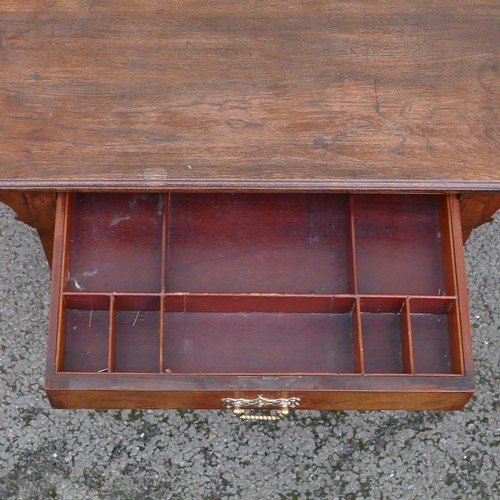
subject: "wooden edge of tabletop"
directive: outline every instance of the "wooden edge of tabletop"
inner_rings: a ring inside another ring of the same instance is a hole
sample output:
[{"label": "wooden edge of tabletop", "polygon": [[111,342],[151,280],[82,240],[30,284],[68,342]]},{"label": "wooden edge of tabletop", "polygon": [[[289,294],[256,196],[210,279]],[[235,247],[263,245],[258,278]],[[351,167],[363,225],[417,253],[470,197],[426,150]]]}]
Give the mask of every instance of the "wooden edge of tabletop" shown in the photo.
[{"label": "wooden edge of tabletop", "polygon": [[467,192],[500,192],[500,180],[494,181],[439,180],[365,179],[361,180],[351,179],[277,179],[266,178],[260,179],[230,179],[226,178],[188,179],[82,179],[34,179],[0,179],[0,190],[33,191],[118,191],[126,192],[133,191],[230,191],[290,191],[301,192],[305,191],[368,192],[372,191],[387,192],[443,193],[448,192],[458,193]]}]

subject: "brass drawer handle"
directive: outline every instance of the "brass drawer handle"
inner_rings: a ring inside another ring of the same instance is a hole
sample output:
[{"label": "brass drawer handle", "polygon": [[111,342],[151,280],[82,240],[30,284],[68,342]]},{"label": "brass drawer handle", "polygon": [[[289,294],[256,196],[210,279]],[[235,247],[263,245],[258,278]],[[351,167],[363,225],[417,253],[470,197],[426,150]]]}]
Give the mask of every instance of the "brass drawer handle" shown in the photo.
[{"label": "brass drawer handle", "polygon": [[[278,420],[288,415],[290,408],[298,407],[301,399],[296,397],[288,398],[282,398],[272,399],[266,398],[262,395],[258,395],[257,399],[231,398],[223,398],[222,401],[225,407],[233,410],[233,414],[241,419],[250,420]],[[278,407],[275,412],[277,413],[266,415],[246,413],[250,410],[244,407],[263,409],[261,408]]]}]

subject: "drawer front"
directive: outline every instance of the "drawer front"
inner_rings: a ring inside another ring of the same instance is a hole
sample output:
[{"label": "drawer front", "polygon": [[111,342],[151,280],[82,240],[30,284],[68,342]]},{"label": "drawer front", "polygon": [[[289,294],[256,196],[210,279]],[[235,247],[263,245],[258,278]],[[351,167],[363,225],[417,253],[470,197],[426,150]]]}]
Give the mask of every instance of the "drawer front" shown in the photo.
[{"label": "drawer front", "polygon": [[198,193],[128,194],[80,194],[63,194],[58,197],[46,386],[52,405],[61,408],[225,408],[224,399],[299,398],[298,409],[455,409],[463,407],[474,391],[473,372],[458,201],[452,195],[382,195]]}]

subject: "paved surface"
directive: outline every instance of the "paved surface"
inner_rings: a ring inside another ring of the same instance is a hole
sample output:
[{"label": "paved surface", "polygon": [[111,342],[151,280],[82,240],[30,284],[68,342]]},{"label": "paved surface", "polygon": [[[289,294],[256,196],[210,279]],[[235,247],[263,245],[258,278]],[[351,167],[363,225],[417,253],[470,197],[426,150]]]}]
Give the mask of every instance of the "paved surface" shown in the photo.
[{"label": "paved surface", "polygon": [[78,499],[106,498],[115,499],[306,499],[311,498],[500,499],[499,471],[500,467],[500,366],[500,220],[478,229],[467,246],[468,269],[477,377],[477,394],[463,412],[301,412],[280,423],[239,423],[228,413],[213,411],[111,411],[107,412],[51,410],[43,391],[45,336],[48,304],[49,272],[41,249],[33,230],[14,220],[11,210],[1,207],[0,212],[0,499],[51,498]]}]

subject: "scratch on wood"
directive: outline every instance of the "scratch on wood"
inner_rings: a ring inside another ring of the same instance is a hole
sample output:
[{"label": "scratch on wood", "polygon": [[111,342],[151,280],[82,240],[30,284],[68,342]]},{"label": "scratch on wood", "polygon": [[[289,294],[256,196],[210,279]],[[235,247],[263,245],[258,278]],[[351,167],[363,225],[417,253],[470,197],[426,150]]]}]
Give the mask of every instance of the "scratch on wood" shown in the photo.
[{"label": "scratch on wood", "polygon": [[375,97],[375,110],[377,114],[380,114],[380,108],[378,94],[376,77],[375,79],[374,77],[373,82]]}]

